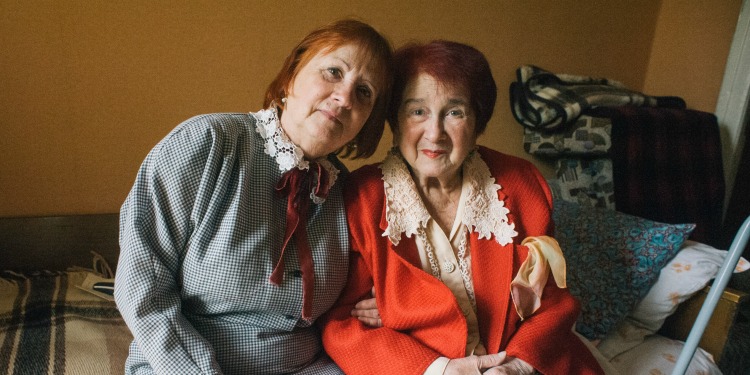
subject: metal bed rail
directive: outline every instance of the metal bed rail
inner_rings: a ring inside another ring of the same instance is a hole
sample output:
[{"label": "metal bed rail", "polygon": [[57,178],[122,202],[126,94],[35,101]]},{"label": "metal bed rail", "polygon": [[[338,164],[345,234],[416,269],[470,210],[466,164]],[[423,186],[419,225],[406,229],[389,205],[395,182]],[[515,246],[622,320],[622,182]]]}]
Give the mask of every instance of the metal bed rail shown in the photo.
[{"label": "metal bed rail", "polygon": [[708,293],[705,301],[701,308],[673,370],[672,375],[684,375],[697,348],[700,340],[724,290],[729,281],[750,237],[750,217],[748,217],[737,232],[729,249],[726,257]]}]

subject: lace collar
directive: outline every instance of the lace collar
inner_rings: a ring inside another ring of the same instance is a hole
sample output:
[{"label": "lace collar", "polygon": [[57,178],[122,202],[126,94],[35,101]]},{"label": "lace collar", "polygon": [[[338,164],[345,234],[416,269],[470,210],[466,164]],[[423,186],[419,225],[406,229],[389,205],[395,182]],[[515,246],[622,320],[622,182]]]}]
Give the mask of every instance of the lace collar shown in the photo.
[{"label": "lace collar", "polygon": [[[509,223],[507,215],[510,211],[504,205],[504,201],[498,198],[497,192],[501,187],[491,175],[489,169],[477,152],[472,152],[465,160],[463,166],[464,180],[469,179],[469,184],[463,183],[464,188],[468,187],[467,197],[463,212],[459,212],[463,224],[471,231],[477,232],[479,239],[495,237],[496,241],[503,246],[512,242],[513,237],[517,236],[514,223]],[[416,234],[420,228],[424,229],[431,216],[424,205],[406,165],[399,153],[391,151],[381,165],[386,198],[386,220],[388,225],[383,234],[384,238],[388,236],[393,245],[398,245],[402,232],[409,238]]]},{"label": "lace collar", "polygon": [[[251,114],[256,120],[256,130],[265,141],[264,152],[275,159],[281,172],[285,172],[295,167],[302,169],[309,169],[309,161],[305,160],[302,149],[291,141],[280,125],[276,108],[272,105],[269,109],[265,109]],[[329,186],[333,186],[340,171],[333,164],[324,157],[315,160],[328,171],[329,179]]]}]

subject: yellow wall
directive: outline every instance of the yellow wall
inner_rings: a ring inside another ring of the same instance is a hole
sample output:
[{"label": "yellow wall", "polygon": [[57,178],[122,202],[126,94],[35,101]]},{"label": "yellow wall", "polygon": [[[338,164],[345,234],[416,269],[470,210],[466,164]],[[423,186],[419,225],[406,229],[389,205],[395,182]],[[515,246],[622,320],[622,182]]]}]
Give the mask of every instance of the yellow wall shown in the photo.
[{"label": "yellow wall", "polygon": [[645,82],[643,90],[654,95],[679,95],[685,99],[690,108],[710,112],[715,111],[730,46],[737,22],[742,0],[725,1],[721,0],[671,0],[663,1],[656,28]]},{"label": "yellow wall", "polygon": [[[265,88],[294,43],[314,27],[340,17],[355,16],[373,24],[399,46],[408,40],[451,39],[475,45],[488,56],[500,91],[495,116],[480,143],[529,159],[522,149],[522,128],[514,121],[509,110],[508,88],[518,65],[530,63],[555,72],[599,76],[619,80],[634,89],[685,97],[693,108],[713,111],[741,0],[719,1],[586,0],[548,1],[487,0],[462,2],[385,0],[373,1],[189,1],[0,0],[0,151],[0,216],[14,216],[117,212],[147,151],[179,122],[199,113],[228,111],[243,112],[259,110]],[[391,140],[387,133],[374,159],[381,159]],[[354,168],[362,163],[347,163]]]}]

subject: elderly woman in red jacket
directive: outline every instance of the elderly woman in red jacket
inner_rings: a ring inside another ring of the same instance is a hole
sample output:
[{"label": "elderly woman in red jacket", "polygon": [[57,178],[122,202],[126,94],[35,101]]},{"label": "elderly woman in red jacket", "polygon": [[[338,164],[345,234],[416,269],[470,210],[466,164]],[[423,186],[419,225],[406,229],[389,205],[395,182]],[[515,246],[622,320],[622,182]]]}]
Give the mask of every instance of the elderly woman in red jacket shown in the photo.
[{"label": "elderly woman in red jacket", "polygon": [[[323,343],[327,352],[347,374],[438,374],[495,373],[594,374],[603,372],[592,355],[571,329],[579,313],[579,305],[565,288],[565,260],[552,237],[551,195],[543,177],[530,162],[475,145],[493,113],[497,89],[486,58],[475,48],[455,42],[435,41],[424,45],[411,44],[396,51],[396,73],[389,118],[395,146],[382,163],[363,167],[353,173],[344,192],[350,230],[351,250],[349,278],[343,294],[324,321]],[[370,327],[351,313],[356,303],[370,296],[371,289],[377,297],[377,308],[382,324]]]}]

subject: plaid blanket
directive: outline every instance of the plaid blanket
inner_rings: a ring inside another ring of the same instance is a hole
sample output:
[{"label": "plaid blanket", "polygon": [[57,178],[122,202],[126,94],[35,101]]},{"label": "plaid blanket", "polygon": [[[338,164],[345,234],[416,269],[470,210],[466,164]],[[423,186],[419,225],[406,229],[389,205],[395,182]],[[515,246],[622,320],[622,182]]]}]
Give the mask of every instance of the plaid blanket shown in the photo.
[{"label": "plaid blanket", "polygon": [[612,144],[610,150],[612,162],[615,202],[618,211],[666,223],[695,223],[696,227],[692,234],[691,239],[719,247],[725,189],[719,130],[716,117],[712,114],[695,110],[623,106],[614,108],[598,108],[586,112],[591,115],[609,117],[612,121]]},{"label": "plaid blanket", "polygon": [[62,273],[46,273],[25,276],[6,272],[1,274],[0,281],[0,375],[43,374],[123,374],[124,364],[132,337],[113,302],[86,288],[92,277],[98,278],[94,273],[83,271],[73,271]]},{"label": "plaid blanket", "polygon": [[511,83],[510,88],[511,109],[515,118],[521,125],[538,130],[549,130],[556,129],[575,122],[584,110],[601,106],[620,106],[625,105],[648,106],[663,106],[684,108],[685,104],[682,99],[675,97],[652,97],[626,88],[622,83],[604,78],[598,78],[565,74],[554,74],[538,67],[531,65],[525,65],[518,68],[516,72],[517,80]]}]

